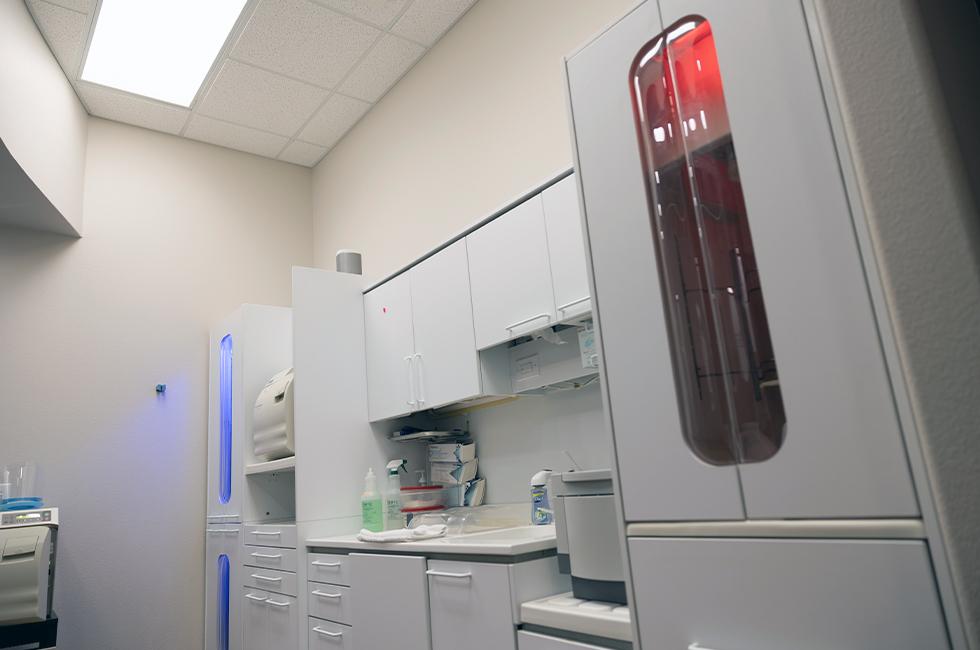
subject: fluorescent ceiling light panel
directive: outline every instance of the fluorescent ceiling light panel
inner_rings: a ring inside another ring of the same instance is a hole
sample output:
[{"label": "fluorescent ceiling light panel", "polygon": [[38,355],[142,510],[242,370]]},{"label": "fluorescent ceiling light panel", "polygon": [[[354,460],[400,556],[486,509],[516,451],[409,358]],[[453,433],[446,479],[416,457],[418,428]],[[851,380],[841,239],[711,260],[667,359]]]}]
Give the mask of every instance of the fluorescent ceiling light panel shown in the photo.
[{"label": "fluorescent ceiling light panel", "polygon": [[94,32],[81,78],[87,81],[182,106],[190,105],[247,0],[102,0]]}]

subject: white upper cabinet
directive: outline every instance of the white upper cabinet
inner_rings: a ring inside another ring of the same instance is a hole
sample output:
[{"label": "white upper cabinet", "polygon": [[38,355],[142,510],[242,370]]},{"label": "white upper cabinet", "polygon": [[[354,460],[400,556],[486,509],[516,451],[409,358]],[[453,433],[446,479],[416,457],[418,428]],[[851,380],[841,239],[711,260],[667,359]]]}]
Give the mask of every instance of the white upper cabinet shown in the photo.
[{"label": "white upper cabinet", "polygon": [[535,195],[503,215],[475,231],[466,237],[471,282],[476,347],[481,350],[556,323],[555,299],[548,255],[548,241],[541,196]]},{"label": "white upper cabinet", "polygon": [[626,520],[908,517],[919,513],[865,273],[873,273],[859,250],[801,3],[760,0],[751,16],[728,0],[660,0],[649,0],[567,61],[580,176],[598,305],[597,316]]},{"label": "white upper cabinet", "polygon": [[414,366],[416,385],[416,398],[419,408],[436,408],[478,395],[481,391],[480,365],[474,339],[473,316],[469,284],[466,243],[460,240],[413,267],[408,273],[411,287],[412,309],[414,328]]},{"label": "white upper cabinet", "polygon": [[408,275],[403,273],[364,295],[365,327],[365,340],[367,363],[369,416],[372,421],[404,415],[416,411],[417,403],[415,398],[414,343],[411,295]]},{"label": "white upper cabinet", "polygon": [[364,295],[369,403],[369,414],[372,421],[400,416],[419,410],[435,408],[477,396],[481,393],[481,367],[474,341],[472,308],[470,300],[469,277],[465,242],[460,240]]},{"label": "white upper cabinet", "polygon": [[577,184],[574,175],[570,175],[542,192],[542,196],[557,319],[563,321],[578,317],[592,310]]}]

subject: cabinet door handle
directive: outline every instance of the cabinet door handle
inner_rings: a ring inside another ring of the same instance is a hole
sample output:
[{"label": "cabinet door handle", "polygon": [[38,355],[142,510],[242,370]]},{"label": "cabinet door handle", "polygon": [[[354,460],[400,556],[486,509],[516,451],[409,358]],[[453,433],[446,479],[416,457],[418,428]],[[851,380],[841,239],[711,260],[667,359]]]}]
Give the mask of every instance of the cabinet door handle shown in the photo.
[{"label": "cabinet door handle", "polygon": [[440,577],[458,579],[469,579],[473,576],[471,572],[461,573],[457,573],[445,572],[433,570],[427,570],[425,575],[436,577]]},{"label": "cabinet door handle", "polygon": [[252,557],[264,559],[281,559],[283,554],[267,554],[256,552],[251,553]]},{"label": "cabinet door handle", "polygon": [[252,531],[252,534],[256,536],[279,536],[282,534],[281,531]]},{"label": "cabinet door handle", "polygon": [[563,305],[557,307],[557,311],[565,311],[571,307],[587,301],[591,299],[591,296],[585,296],[585,297],[574,300]]},{"label": "cabinet door handle", "polygon": [[253,594],[246,594],[246,598],[253,601],[260,602],[264,603],[267,602],[267,599]]},{"label": "cabinet door handle", "polygon": [[425,401],[424,392],[423,359],[422,354],[417,352],[414,356],[417,376],[418,400],[418,404],[420,407],[424,405]]},{"label": "cabinet door handle", "polygon": [[311,563],[313,566],[324,567],[336,568],[341,566],[341,562],[325,562],[316,560]]},{"label": "cabinet door handle", "polygon": [[250,578],[251,577],[257,580],[269,582],[282,582],[283,578],[281,577],[271,577],[263,576],[259,574],[251,574]]},{"label": "cabinet door handle", "polygon": [[413,408],[417,407],[417,401],[414,399],[415,395],[415,386],[413,368],[413,362],[414,356],[410,355],[403,358],[405,359],[408,376],[409,388],[411,398],[406,401],[407,405]]},{"label": "cabinet door handle", "polygon": [[322,628],[318,626],[313,627],[313,631],[321,635],[329,637],[340,637],[344,636],[342,632],[333,632]]},{"label": "cabinet door handle", "polygon": [[338,599],[342,598],[342,594],[339,593],[335,594],[328,593],[317,590],[310,592],[316,596],[325,598]]},{"label": "cabinet door handle", "polygon": [[270,600],[266,600],[267,604],[282,608],[289,607],[291,603],[287,602],[280,602],[269,599]]},{"label": "cabinet door handle", "polygon": [[521,326],[543,318],[549,321],[552,319],[550,313],[542,313],[537,315],[527,318],[517,322],[510,325],[505,328],[509,331]]}]

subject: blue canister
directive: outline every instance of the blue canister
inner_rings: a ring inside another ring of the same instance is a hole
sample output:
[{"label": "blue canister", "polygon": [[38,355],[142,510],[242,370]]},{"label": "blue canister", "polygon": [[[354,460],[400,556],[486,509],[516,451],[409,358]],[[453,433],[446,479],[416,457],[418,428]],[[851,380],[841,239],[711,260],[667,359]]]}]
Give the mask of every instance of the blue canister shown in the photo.
[{"label": "blue canister", "polygon": [[544,525],[553,523],[554,519],[554,514],[550,502],[548,490],[548,482],[552,473],[551,469],[545,469],[536,473],[531,480],[531,523],[535,525]]}]

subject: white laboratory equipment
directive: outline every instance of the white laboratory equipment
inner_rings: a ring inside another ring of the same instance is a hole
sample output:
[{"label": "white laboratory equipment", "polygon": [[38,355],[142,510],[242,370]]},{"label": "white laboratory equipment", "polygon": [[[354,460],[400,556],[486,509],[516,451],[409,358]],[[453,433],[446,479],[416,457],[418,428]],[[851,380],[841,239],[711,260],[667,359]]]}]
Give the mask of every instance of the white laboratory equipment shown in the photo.
[{"label": "white laboratory equipment", "polygon": [[0,647],[49,648],[55,645],[58,620],[53,611],[56,554],[59,519],[57,507],[28,510],[17,510],[0,513]]},{"label": "white laboratory equipment", "polygon": [[253,410],[252,435],[253,452],[257,460],[273,460],[291,456],[295,454],[294,431],[293,380],[293,369],[289,368],[274,375],[266,384],[255,401]]}]

